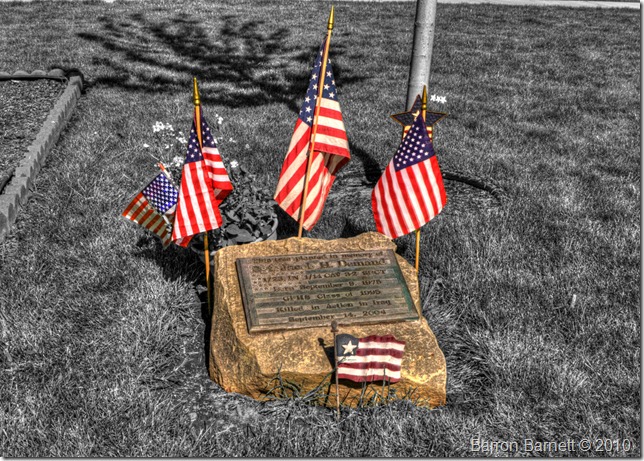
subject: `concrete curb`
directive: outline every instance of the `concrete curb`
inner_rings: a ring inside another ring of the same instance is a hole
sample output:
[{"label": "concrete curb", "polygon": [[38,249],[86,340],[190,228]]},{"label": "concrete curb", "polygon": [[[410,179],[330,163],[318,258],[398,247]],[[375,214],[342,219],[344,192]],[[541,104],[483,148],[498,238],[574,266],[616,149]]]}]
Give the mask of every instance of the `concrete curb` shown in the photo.
[{"label": "concrete curb", "polygon": [[80,97],[83,86],[82,74],[75,72],[67,76],[61,69],[56,69],[51,76],[42,71],[36,71],[31,74],[19,71],[14,74],[8,74],[0,73],[0,80],[18,79],[55,78],[68,81],[65,90],[49,113],[34,141],[28,148],[23,158],[15,170],[12,178],[2,192],[0,196],[0,243],[7,236],[16,219],[18,209],[26,202],[29,191],[33,185],[35,178],[72,114],[77,102]]},{"label": "concrete curb", "polygon": [[63,81],[68,80],[68,77],[62,69],[53,69],[47,72],[40,70],[36,70],[30,73],[23,71],[17,71],[11,74],[6,72],[0,72],[0,81],[5,80],[29,80],[40,79],[44,78],[55,79]]}]

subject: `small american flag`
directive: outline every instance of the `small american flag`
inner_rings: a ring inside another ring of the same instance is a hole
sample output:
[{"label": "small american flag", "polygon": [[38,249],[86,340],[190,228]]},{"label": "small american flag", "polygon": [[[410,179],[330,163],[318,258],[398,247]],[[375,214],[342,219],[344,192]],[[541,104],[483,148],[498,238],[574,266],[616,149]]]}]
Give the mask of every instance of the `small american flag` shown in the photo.
[{"label": "small american flag", "polygon": [[178,197],[178,190],[168,177],[167,174],[162,172],[155,177],[141,192],[148,200],[151,205],[161,214],[165,214],[170,215],[174,213]]},{"label": "small american flag", "polygon": [[274,198],[281,208],[298,222],[300,218],[300,206],[302,205],[304,185],[315,112],[319,84],[324,84],[314,148],[311,164],[310,177],[304,216],[303,228],[310,230],[317,222],[321,216],[326,199],[337,173],[350,159],[349,145],[337,96],[337,92],[330,59],[328,60],[325,76],[320,76],[324,45],[323,43],[312,71],[309,85],[282,168]]},{"label": "small american flag", "polygon": [[172,232],[172,240],[180,246],[187,246],[192,236],[201,233],[220,227],[222,220],[219,209],[219,204],[231,191],[232,187],[218,151],[214,139],[204,118],[200,116],[203,150],[199,144],[196,123],[196,114],[201,109],[197,106],[189,139],[187,152],[182,171],[182,177],[177,206],[177,210]]},{"label": "small american flag", "polygon": [[[211,185],[214,192],[215,197],[219,204],[232,192],[233,187],[217,147],[215,138],[210,129],[204,117],[200,111],[200,116],[202,128],[202,153],[207,167],[208,175],[212,183]],[[196,109],[201,111],[201,106]]]},{"label": "small american flag", "polygon": [[121,215],[132,221],[133,221],[157,235],[161,239],[164,249],[171,243],[171,237],[166,219],[158,212],[153,208],[143,192],[139,192],[128,205]]},{"label": "small american flag", "polygon": [[422,116],[418,116],[399,147],[397,152],[376,185],[372,193],[372,207],[377,230],[391,238],[397,238],[418,229],[438,214],[444,206],[447,200],[439,165]]},{"label": "small american flag", "polygon": [[362,338],[357,338],[348,334],[337,334],[335,348],[338,362],[337,375],[339,379],[348,379],[355,382],[372,382],[385,380],[392,383],[399,381],[401,377],[401,366],[405,342],[397,340],[393,335],[381,336],[370,336]]}]

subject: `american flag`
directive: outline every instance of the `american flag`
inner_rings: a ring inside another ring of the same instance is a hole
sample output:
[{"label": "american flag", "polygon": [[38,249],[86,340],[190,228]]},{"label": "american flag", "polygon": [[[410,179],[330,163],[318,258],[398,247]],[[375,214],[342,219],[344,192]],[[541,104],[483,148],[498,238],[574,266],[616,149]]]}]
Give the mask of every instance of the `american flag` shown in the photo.
[{"label": "american flag", "polygon": [[348,379],[355,382],[372,382],[385,380],[392,383],[399,381],[401,377],[401,365],[405,342],[397,340],[393,335],[379,336],[370,336],[363,338],[357,338],[348,334],[337,334],[335,348],[338,362],[337,375],[339,379]]},{"label": "american flag", "polygon": [[281,208],[298,222],[300,218],[300,207],[302,203],[305,178],[314,119],[319,82],[323,85],[323,89],[312,160],[303,227],[308,231],[315,225],[321,216],[326,199],[337,173],[350,159],[349,145],[337,96],[337,92],[330,58],[327,63],[325,75],[320,76],[324,45],[323,43],[311,74],[309,85],[282,168],[274,198]]},{"label": "american flag", "polygon": [[418,116],[400,145],[395,155],[376,185],[372,193],[372,207],[377,230],[392,238],[397,238],[418,229],[438,214],[444,206],[447,199],[437,158],[434,152],[433,145],[429,139],[423,117]]},{"label": "american flag", "polygon": [[187,246],[192,236],[204,232],[221,227],[222,220],[219,209],[219,203],[233,190],[216,145],[215,140],[204,118],[200,116],[203,148],[200,148],[197,132],[196,121],[197,110],[201,113],[197,106],[189,139],[187,152],[182,171],[182,177],[175,219],[172,232],[172,240],[180,246]]},{"label": "american flag", "polygon": [[[122,216],[137,223],[155,234],[162,240],[164,249],[171,243],[171,237],[167,222],[163,215],[154,209],[150,202],[144,193],[144,191],[139,192],[123,211]],[[159,176],[165,176],[162,172],[151,184],[155,182]],[[171,198],[164,204],[167,205],[171,203]]]},{"label": "american flag", "polygon": [[161,214],[165,214],[170,215],[174,213],[178,197],[178,191],[172,182],[168,177],[167,174],[162,172],[155,177],[141,192],[148,200],[151,205]]},{"label": "american flag", "polygon": [[208,175],[211,180],[215,198],[220,203],[232,192],[233,188],[226,169],[224,165],[216,144],[216,140],[209,127],[205,119],[201,113],[201,106],[195,109],[200,111],[200,117],[202,128],[202,153],[207,167]]}]

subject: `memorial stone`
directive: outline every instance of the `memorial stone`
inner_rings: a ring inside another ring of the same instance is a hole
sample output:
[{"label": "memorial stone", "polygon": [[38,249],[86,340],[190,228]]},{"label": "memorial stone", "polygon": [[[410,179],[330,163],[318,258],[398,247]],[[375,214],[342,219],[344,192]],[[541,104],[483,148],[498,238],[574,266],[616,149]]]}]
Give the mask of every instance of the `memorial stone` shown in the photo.
[{"label": "memorial stone", "polygon": [[[304,393],[317,387],[334,368],[329,356],[333,344],[333,335],[330,328],[332,319],[338,320],[340,332],[359,337],[374,335],[392,335],[406,343],[403,359],[401,380],[390,386],[400,395],[410,392],[418,404],[433,407],[445,404],[446,369],[444,357],[427,322],[421,314],[416,272],[404,259],[394,253],[395,245],[389,238],[377,233],[366,233],[356,237],[331,241],[303,238],[295,238],[222,248],[215,254],[214,295],[210,348],[209,369],[211,378],[227,391],[240,393],[259,399],[275,384],[271,382],[279,370],[283,379],[298,384]],[[341,380],[339,391],[343,404],[356,405],[362,389],[362,384]],[[329,398],[326,405],[333,406],[336,398]],[[335,394],[335,385],[331,384],[329,392]]]}]

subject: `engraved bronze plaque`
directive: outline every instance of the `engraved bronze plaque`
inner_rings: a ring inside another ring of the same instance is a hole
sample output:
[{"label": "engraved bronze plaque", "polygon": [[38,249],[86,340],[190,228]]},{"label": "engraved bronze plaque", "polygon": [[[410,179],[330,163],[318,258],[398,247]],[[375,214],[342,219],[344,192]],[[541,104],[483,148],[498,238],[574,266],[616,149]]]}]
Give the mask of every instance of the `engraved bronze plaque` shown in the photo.
[{"label": "engraved bronze plaque", "polygon": [[340,325],[355,324],[369,324],[385,322],[415,320],[419,318],[393,250],[367,250],[350,252],[334,252],[310,254],[294,254],[245,258],[240,258],[236,262],[242,297],[249,332],[327,326],[335,319]]}]

